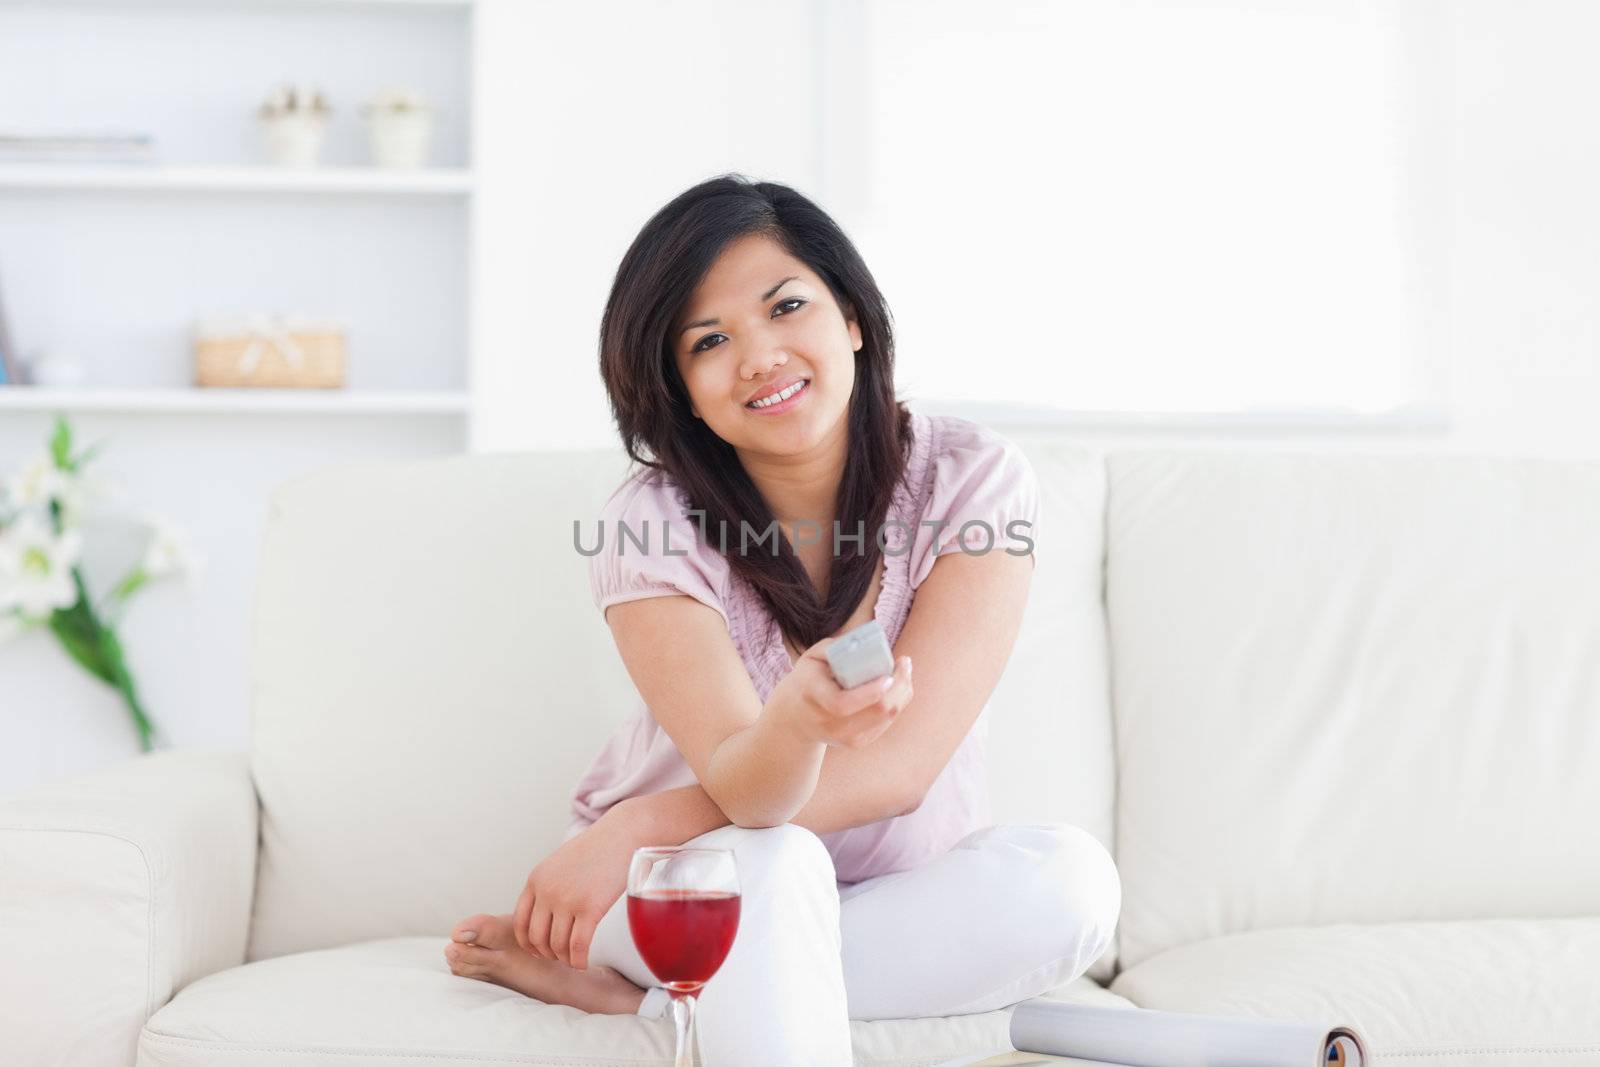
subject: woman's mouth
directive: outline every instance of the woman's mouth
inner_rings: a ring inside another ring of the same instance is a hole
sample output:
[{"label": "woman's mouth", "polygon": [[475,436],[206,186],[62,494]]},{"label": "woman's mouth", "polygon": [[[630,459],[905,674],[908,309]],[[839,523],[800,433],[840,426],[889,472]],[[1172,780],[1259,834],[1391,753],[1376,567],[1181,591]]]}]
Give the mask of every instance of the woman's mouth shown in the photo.
[{"label": "woman's mouth", "polygon": [[792,409],[802,402],[809,390],[810,379],[802,379],[774,396],[748,403],[744,406],[753,413],[761,415],[771,415],[780,414]]}]

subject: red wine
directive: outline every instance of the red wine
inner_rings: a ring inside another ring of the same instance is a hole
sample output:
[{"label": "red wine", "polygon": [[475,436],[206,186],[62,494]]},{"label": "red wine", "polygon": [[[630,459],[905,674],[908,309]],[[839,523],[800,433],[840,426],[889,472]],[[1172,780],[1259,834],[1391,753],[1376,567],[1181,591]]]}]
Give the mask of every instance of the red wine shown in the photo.
[{"label": "red wine", "polygon": [[694,992],[717,972],[731,948],[739,922],[741,898],[737,893],[684,890],[661,890],[628,897],[628,918],[633,939],[643,961],[670,992]]}]

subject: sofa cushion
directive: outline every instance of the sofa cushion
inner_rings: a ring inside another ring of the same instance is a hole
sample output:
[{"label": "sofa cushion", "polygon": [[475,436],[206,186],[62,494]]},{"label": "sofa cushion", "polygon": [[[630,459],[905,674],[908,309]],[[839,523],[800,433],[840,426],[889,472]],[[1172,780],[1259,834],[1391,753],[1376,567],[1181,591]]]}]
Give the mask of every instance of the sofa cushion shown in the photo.
[{"label": "sofa cushion", "polygon": [[1182,944],[1265,927],[1507,916],[1554,917],[1593,914],[1600,895],[1600,774],[1600,655],[1600,463],[1451,457],[1161,452],[1109,455],[1107,590],[1118,766],[1117,858],[1125,889],[1118,948],[1125,968]]},{"label": "sofa cushion", "polygon": [[[481,1066],[486,1063],[650,1067],[671,1067],[674,1035],[670,1018],[594,1015],[563,1005],[547,1005],[497,985],[451,974],[442,956],[446,936],[384,940],[274,958],[219,972],[189,986],[148,1021],[139,1043],[138,1067],[222,1067],[226,1065],[369,1065],[378,1061]],[[1008,1048],[1009,1009],[970,1016],[851,1023],[858,1067],[921,1067],[953,1057],[991,1053]],[[1050,997],[1114,1004],[1122,1002],[1085,978],[1051,992]]]},{"label": "sofa cushion", "polygon": [[1356,1026],[1378,1063],[1448,1064],[1452,1067],[1504,1067],[1535,1062],[1546,1067],[1600,1063],[1600,979],[1600,918],[1500,919],[1277,928],[1207,940],[1166,951],[1119,975],[1112,988],[1142,1007],[1173,1011],[1329,1020]]}]

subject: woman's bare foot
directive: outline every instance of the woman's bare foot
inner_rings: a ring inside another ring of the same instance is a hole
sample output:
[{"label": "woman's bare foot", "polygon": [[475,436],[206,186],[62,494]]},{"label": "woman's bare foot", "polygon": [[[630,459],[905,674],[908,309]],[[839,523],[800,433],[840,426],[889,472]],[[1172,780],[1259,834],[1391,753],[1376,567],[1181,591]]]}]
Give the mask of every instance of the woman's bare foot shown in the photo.
[{"label": "woman's bare foot", "polygon": [[529,954],[518,945],[513,930],[513,916],[474,915],[456,924],[444,953],[451,970],[456,975],[499,984],[547,1004],[565,1004],[596,1014],[635,1014],[646,992],[612,968],[591,964],[587,970],[577,970],[562,963]]}]

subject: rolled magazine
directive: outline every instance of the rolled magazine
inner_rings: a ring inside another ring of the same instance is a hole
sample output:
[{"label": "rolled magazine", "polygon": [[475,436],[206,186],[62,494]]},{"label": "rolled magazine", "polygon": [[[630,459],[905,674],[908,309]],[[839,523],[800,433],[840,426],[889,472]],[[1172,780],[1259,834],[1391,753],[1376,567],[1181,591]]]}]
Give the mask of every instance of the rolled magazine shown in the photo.
[{"label": "rolled magazine", "polygon": [[1017,1051],[1069,1057],[1129,1067],[1363,1067],[1370,1063],[1363,1042],[1352,1027],[1328,1024],[1105,1007],[1034,998],[1017,1004],[1010,1023],[1011,1042]]}]

